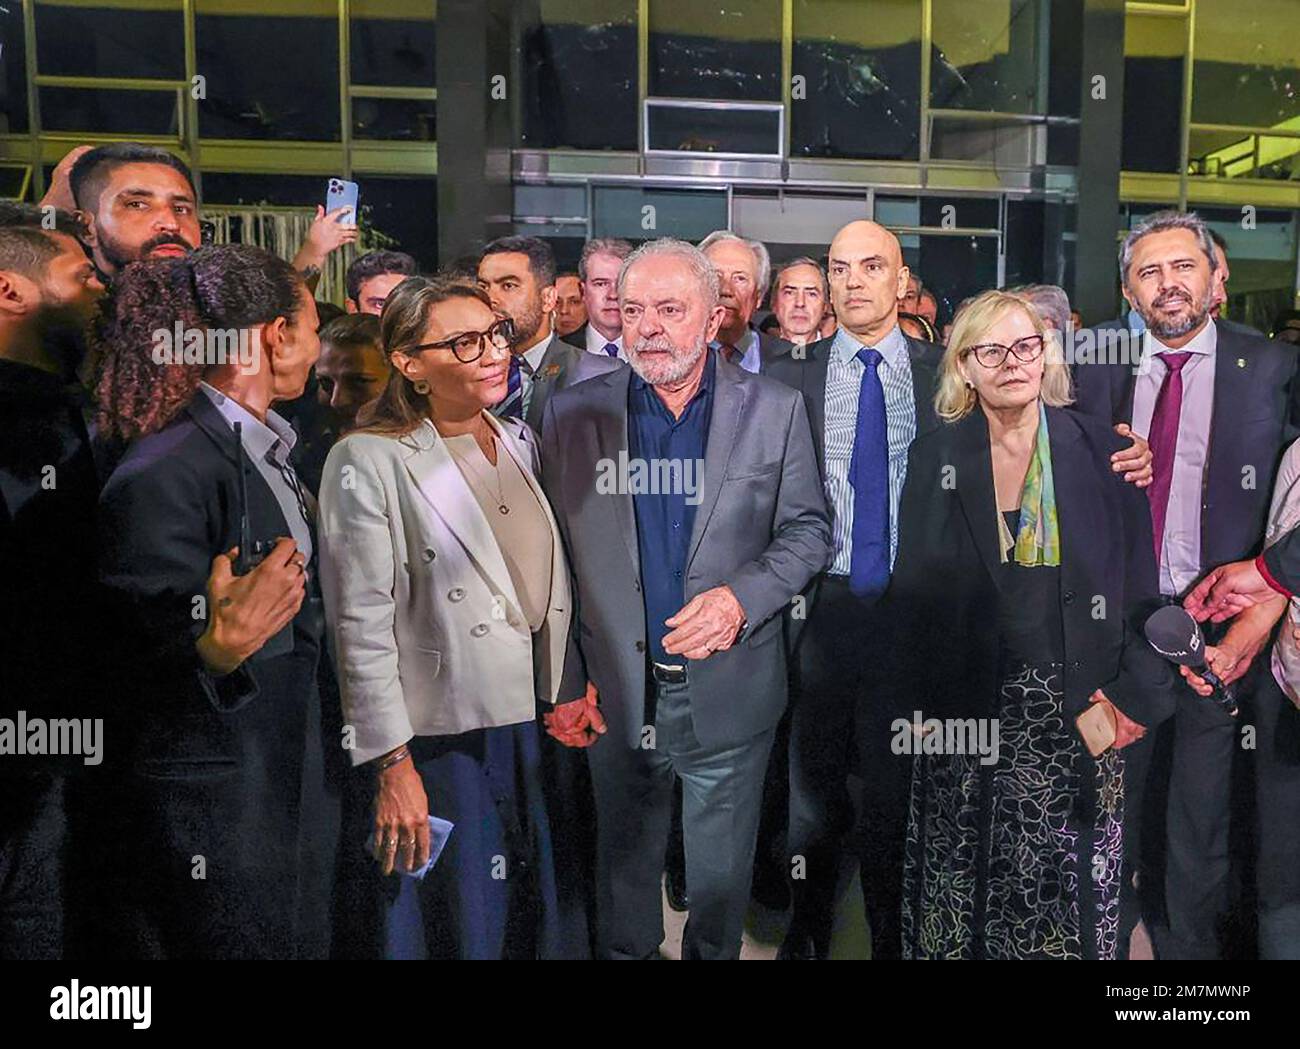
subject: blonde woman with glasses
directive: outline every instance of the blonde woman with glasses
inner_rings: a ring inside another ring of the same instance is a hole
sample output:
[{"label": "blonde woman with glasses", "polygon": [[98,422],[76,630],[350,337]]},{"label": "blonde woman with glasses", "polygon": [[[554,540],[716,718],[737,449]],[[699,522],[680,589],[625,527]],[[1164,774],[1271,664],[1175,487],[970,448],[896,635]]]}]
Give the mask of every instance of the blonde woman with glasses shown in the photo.
[{"label": "blonde woman with glasses", "polygon": [[1101,425],[1066,409],[1072,392],[1059,341],[1023,296],[990,290],[962,306],[940,367],[935,411],[947,424],[913,442],[900,514],[900,544],[889,597],[894,627],[894,687],[913,699],[906,747],[915,757],[904,885],[904,953],[911,958],[1114,958],[1121,954],[1120,889],[1124,875],[1124,750],[1171,711],[1176,677],[1139,634],[1146,603],[1157,595],[1148,507],[1142,492],[1111,469],[1110,455],[1128,442]]}]

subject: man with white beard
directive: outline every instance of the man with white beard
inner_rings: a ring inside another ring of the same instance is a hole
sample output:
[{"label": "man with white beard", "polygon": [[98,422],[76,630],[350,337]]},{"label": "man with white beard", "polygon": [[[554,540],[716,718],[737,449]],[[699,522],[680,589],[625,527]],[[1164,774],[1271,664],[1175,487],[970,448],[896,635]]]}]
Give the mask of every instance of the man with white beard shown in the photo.
[{"label": "man with white beard", "polygon": [[[799,393],[706,351],[723,318],[717,273],[704,253],[684,242],[666,239],[644,245],[624,261],[617,279],[625,348],[631,365],[558,392],[548,403],[542,430],[543,483],[567,547],[576,584],[576,638],[599,704],[573,704],[546,717],[549,734],[570,746],[587,746],[596,801],[598,954],[609,959],[654,957],[663,938],[660,881],[668,835],[674,776],[681,780],[690,913],[683,940],[684,958],[737,958],[748,900],[763,781],[775,727],[788,701],[782,610],[828,561],[830,530],[806,411]],[[680,487],[605,483],[620,462],[651,476],[682,478]]]}]

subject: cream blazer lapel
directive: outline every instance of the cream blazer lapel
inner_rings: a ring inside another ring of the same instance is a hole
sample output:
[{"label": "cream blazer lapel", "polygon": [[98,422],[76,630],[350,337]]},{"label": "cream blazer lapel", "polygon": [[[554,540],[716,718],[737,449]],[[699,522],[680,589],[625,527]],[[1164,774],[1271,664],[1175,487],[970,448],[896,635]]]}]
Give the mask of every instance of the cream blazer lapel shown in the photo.
[{"label": "cream blazer lapel", "polygon": [[474,494],[432,423],[426,420],[419,428],[403,439],[407,446],[404,464],[428,505],[454,535],[468,555],[497,591],[509,599],[516,614],[520,614],[517,596],[505,562],[489,524]]}]

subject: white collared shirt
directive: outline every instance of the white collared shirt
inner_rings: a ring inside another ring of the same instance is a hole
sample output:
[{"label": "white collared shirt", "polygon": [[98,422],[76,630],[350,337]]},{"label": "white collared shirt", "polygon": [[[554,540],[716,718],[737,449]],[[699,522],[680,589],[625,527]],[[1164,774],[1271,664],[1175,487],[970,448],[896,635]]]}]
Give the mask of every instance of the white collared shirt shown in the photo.
[{"label": "white collared shirt", "polygon": [[553,331],[537,344],[522,355],[524,360],[530,366],[531,372],[520,370],[520,374],[522,401],[522,412],[525,416],[530,406],[534,378],[541,364],[555,337]]},{"label": "white collared shirt", "polygon": [[593,324],[588,321],[585,331],[586,351],[601,356],[610,356],[605,352],[605,347],[610,341],[618,347],[617,359],[627,362],[627,358],[623,343],[623,336],[621,332],[614,340],[607,340],[600,333]]},{"label": "white collared shirt", "polygon": [[1207,461],[1214,404],[1217,339],[1217,327],[1212,319],[1189,343],[1177,350],[1164,346],[1147,328],[1144,354],[1152,365],[1137,375],[1134,388],[1132,426],[1137,433],[1149,438],[1158,393],[1168,370],[1162,359],[1163,353],[1188,352],[1192,354],[1181,370],[1183,393],[1159,569],[1159,587],[1164,596],[1179,596],[1201,577],[1201,538],[1202,484]]},{"label": "white collared shirt", "polygon": [[203,381],[198,387],[210,400],[231,428],[237,422],[242,423],[241,442],[248,457],[270,488],[278,503],[298,549],[310,563],[313,553],[311,530],[300,505],[298,495],[280,467],[287,467],[292,472],[289,457],[298,437],[290,424],[275,412],[268,409],[265,424],[236,401]]},{"label": "white collared shirt", "polygon": [[[863,345],[841,326],[836,332],[828,358],[825,393],[824,444],[824,471],[826,498],[832,517],[834,559],[829,572],[848,576],[851,566],[854,493],[848,474],[857,433],[859,393],[866,367],[856,356]],[[883,356],[879,370],[885,401],[889,480],[890,562],[891,568],[898,548],[898,511],[907,470],[908,450],[918,428],[910,352],[901,330],[897,325],[874,347]]]}]

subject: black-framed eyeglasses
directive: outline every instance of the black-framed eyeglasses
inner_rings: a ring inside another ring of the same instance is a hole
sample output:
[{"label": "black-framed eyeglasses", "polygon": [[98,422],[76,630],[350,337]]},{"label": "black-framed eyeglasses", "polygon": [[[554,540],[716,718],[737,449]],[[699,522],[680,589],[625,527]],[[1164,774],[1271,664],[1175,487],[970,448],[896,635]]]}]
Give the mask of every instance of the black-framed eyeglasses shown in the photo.
[{"label": "black-framed eyeglasses", "polygon": [[986,343],[968,347],[967,354],[975,357],[978,363],[987,368],[996,368],[1002,365],[1010,353],[1021,363],[1029,363],[1035,361],[1042,355],[1045,342],[1043,334],[1035,334],[1018,340],[1010,346],[996,343]]},{"label": "black-framed eyeglasses", "polygon": [[468,364],[476,361],[483,355],[485,344],[489,342],[501,349],[509,349],[514,339],[514,330],[512,321],[506,318],[497,322],[486,331],[462,333],[450,339],[414,345],[403,350],[408,354],[427,349],[450,349],[460,362]]}]

